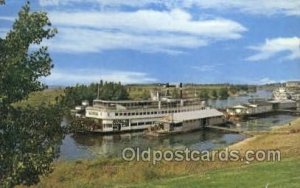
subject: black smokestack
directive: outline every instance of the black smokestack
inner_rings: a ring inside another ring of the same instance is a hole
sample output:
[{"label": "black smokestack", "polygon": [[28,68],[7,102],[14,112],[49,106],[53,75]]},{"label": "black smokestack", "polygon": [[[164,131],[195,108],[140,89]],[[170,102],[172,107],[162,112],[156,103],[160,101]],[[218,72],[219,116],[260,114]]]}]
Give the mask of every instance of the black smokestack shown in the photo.
[{"label": "black smokestack", "polygon": [[165,86],[167,88],[166,91],[166,95],[169,96],[169,87],[170,87],[169,83],[166,83]]},{"label": "black smokestack", "polygon": [[183,97],[182,84],[182,83],[179,84],[180,90],[180,99],[184,98]]}]

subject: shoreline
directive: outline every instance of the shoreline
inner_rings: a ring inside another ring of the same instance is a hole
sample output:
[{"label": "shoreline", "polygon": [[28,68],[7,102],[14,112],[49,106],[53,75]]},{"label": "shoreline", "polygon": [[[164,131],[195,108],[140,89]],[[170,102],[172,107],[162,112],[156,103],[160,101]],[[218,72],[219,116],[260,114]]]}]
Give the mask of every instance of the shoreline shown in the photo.
[{"label": "shoreline", "polygon": [[300,117],[296,117],[295,119],[287,123],[281,125],[273,126],[270,131],[264,132],[267,134],[254,134],[248,138],[236,143],[227,147],[231,150],[238,150],[242,153],[248,150],[270,150],[275,149],[280,150],[283,156],[287,158],[295,156],[300,153],[300,146],[298,146],[300,142],[300,135],[299,137],[300,129]]},{"label": "shoreline", "polygon": [[[271,133],[277,133],[274,131],[279,131],[290,127],[289,123],[291,123],[293,126],[296,123],[300,122],[300,117],[296,117],[296,118],[289,122],[281,125],[278,125],[271,127],[271,129],[263,132],[267,134],[249,134],[250,132],[247,133],[247,131],[244,133],[240,133],[243,134],[244,134],[249,137],[244,139],[240,141],[227,146],[229,149],[234,148],[236,149],[240,147],[240,145],[246,144],[253,141],[258,137],[265,136]],[[258,133],[262,131],[254,131]]]}]

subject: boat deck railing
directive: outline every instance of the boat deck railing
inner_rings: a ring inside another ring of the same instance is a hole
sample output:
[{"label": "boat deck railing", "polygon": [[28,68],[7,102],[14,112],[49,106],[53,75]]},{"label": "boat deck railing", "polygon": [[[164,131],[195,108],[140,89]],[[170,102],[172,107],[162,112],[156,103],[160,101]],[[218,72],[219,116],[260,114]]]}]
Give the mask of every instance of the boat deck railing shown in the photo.
[{"label": "boat deck railing", "polygon": [[207,106],[203,105],[192,105],[190,106],[171,107],[163,107],[159,108],[156,106],[157,107],[139,108],[121,109],[111,108],[97,107],[99,106],[88,107],[88,109],[95,110],[100,110],[104,112],[125,112],[129,113],[134,112],[144,112],[151,111],[149,112],[156,111],[167,111],[178,110],[182,111],[186,110],[190,111],[191,110],[199,110],[207,108]]}]

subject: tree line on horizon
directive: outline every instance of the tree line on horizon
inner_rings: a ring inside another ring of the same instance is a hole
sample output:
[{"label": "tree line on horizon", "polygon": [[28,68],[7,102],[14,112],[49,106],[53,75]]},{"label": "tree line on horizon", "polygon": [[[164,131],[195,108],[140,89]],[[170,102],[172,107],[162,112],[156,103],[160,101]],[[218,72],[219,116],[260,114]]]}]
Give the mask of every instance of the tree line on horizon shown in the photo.
[{"label": "tree line on horizon", "polygon": [[125,100],[129,99],[129,95],[125,87],[119,82],[120,83],[109,82],[105,82],[101,80],[99,83],[92,83],[88,85],[80,84],[78,84],[72,87],[66,87],[64,90],[64,95],[62,99],[62,104],[66,106],[67,107],[73,107],[80,104],[84,100],[88,100],[90,104],[91,104],[94,99],[109,100]]},{"label": "tree line on horizon", "polygon": [[[127,85],[123,85],[119,82],[117,83],[100,80],[100,83],[82,84],[77,84],[74,86],[64,88],[64,94],[61,98],[61,102],[65,107],[72,108],[76,106],[76,105],[80,105],[82,101],[87,100],[91,104],[94,99],[107,100],[147,100],[151,98],[150,92],[154,90],[159,90],[163,87],[152,87],[152,85]],[[214,99],[225,99],[229,97],[229,96],[238,95],[239,92],[252,92],[256,91],[256,87],[247,85],[215,85],[212,87],[205,86],[201,87],[197,86],[196,88],[190,86],[184,89],[183,95],[188,98],[187,96],[191,94],[195,97],[198,97],[203,100]],[[180,98],[180,90],[177,88],[170,88],[168,95],[174,98]]]}]

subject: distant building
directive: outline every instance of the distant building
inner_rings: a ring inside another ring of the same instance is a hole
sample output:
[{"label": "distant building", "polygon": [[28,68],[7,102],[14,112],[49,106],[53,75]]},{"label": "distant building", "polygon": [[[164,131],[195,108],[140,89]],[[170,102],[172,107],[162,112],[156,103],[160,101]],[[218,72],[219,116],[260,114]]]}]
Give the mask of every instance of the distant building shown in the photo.
[{"label": "distant building", "polygon": [[286,82],[286,87],[299,87],[300,89],[300,81],[290,81]]},{"label": "distant building", "polygon": [[294,86],[295,87],[280,87],[274,90],[273,93],[273,99],[275,100],[282,101],[289,100],[293,100],[297,101],[300,100],[300,87],[298,88]]},{"label": "distant building", "polygon": [[260,114],[270,112],[273,110],[273,107],[271,103],[267,102],[259,101],[258,103],[258,101],[255,103],[250,103],[238,105],[228,108],[227,108],[226,112],[227,110],[228,115],[233,116],[244,116]]},{"label": "distant building", "polygon": [[287,90],[287,89],[283,87],[280,87],[276,89],[273,91],[273,96],[274,100],[287,100],[291,99],[291,95],[290,94]]}]

